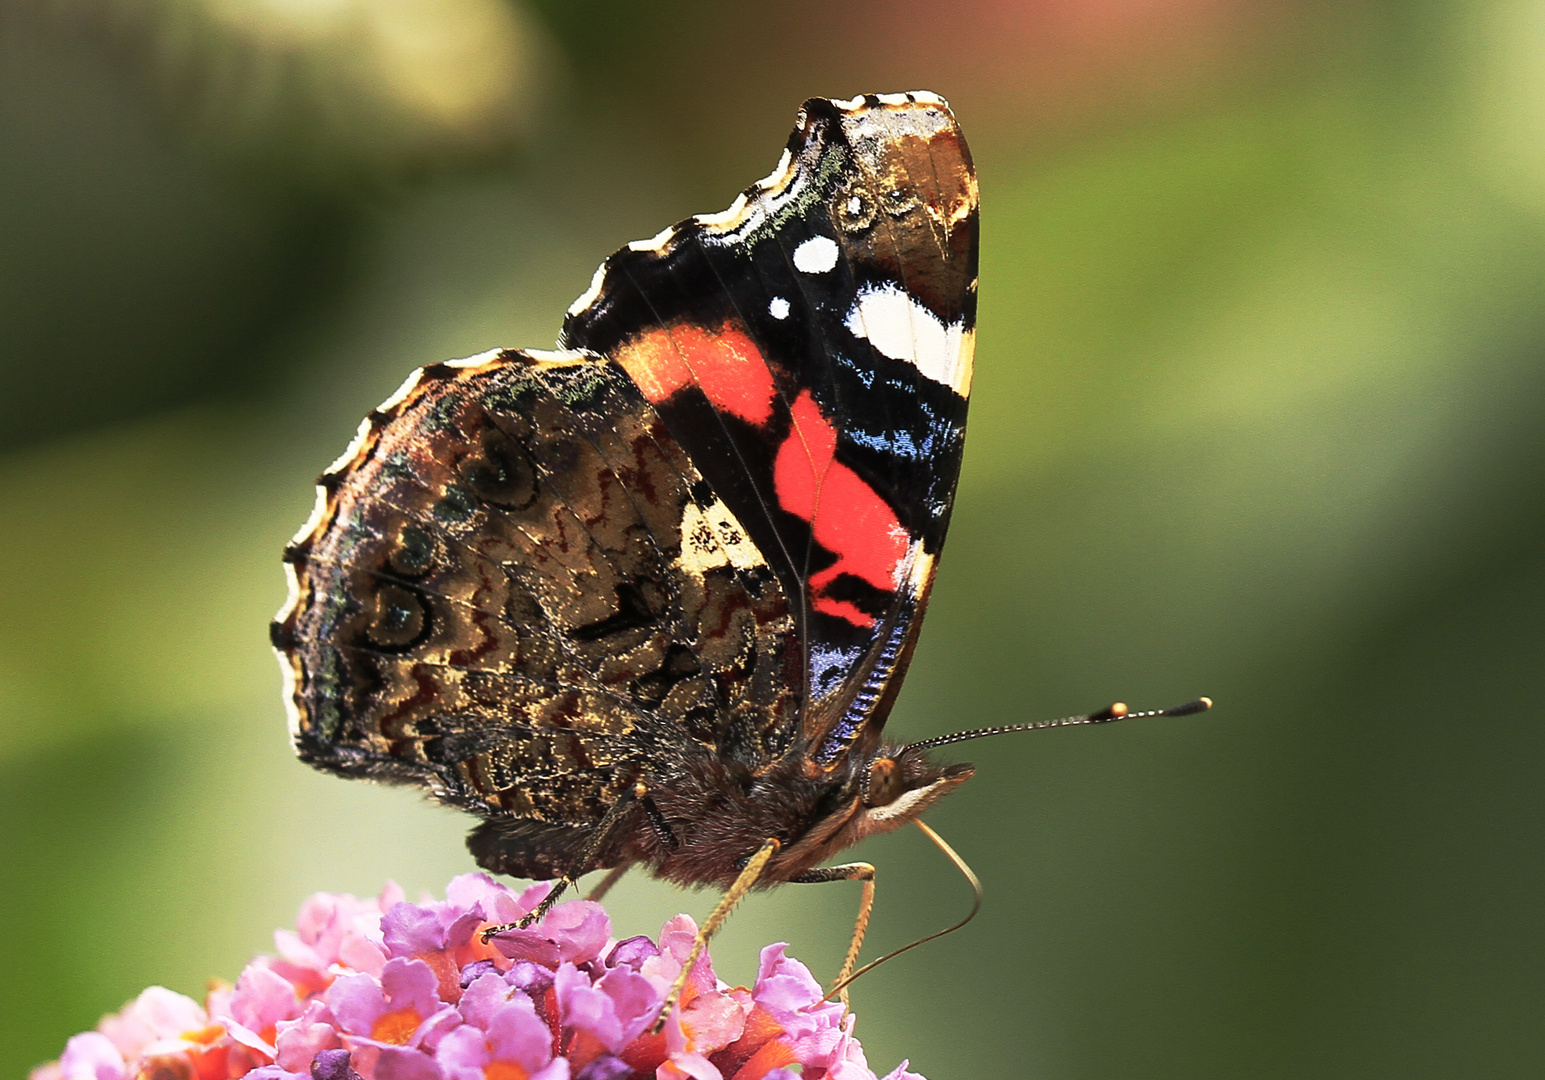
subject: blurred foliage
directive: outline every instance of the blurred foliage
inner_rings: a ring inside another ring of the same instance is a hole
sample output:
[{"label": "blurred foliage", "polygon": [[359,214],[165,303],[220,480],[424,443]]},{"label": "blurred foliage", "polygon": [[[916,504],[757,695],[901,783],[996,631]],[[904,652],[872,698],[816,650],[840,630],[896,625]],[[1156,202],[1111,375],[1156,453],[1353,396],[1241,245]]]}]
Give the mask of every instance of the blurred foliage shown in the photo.
[{"label": "blurred foliage", "polygon": [[[198,995],[209,976],[231,976],[314,889],[436,888],[467,866],[460,819],[413,796],[315,776],[290,758],[264,627],[283,595],[277,552],[311,505],[310,479],[412,366],[497,345],[544,346],[605,253],[688,213],[717,209],[772,164],[800,98],[927,86],[950,96],[972,142],[983,186],[982,310],[970,450],[929,627],[892,725],[907,737],[1066,713],[1121,697],[1144,706],[1212,693],[1212,715],[981,744],[979,778],[932,815],[987,883],[987,908],[967,931],[898,960],[854,988],[862,1038],[882,1070],[904,1055],[929,1077],[1529,1075],[1543,1058],[1545,823],[1545,554],[1545,24],[1524,0],[1405,4],[884,0],[836,9],[448,0],[432,20],[417,0],[21,0],[0,12],[0,534],[0,822],[0,1070],[14,1076],[153,981]],[[850,923],[836,885],[754,897],[714,948],[722,974],[749,979],[757,943],[786,938],[819,975],[835,970]],[[871,956],[946,924],[966,902],[963,885],[919,837],[903,833],[864,849],[881,870]],[[680,907],[702,915],[711,900],[630,879],[612,905],[623,933],[648,932]]]}]

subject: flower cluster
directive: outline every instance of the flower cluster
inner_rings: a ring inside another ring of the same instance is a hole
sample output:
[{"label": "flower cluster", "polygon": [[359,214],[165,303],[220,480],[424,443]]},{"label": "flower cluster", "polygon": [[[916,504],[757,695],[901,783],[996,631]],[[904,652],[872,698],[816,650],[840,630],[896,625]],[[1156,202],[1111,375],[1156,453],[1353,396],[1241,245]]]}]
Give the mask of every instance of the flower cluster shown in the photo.
[{"label": "flower cluster", "polygon": [[[680,1003],[658,1035],[648,1032],[693,943],[696,925],[684,914],[666,923],[657,942],[642,936],[616,941],[602,906],[581,900],[558,905],[531,929],[507,931],[485,944],[480,932],[485,926],[516,922],[546,895],[545,883],[517,894],[478,873],[453,879],[444,902],[407,903],[394,885],[375,902],[337,894],[316,894],[302,906],[296,931],[276,933],[277,956],[254,959],[235,982],[211,989],[205,1004],[155,986],[93,1030],[70,1038],[61,1060],[35,1069],[31,1080],[505,1080],[613,1080],[651,1076],[668,1080],[875,1080],[841,1005],[822,1001],[822,988],[779,944],[764,947],[754,987],[732,989],[717,981],[706,953],[693,969]],[[885,1080],[922,1080],[902,1063]]]}]

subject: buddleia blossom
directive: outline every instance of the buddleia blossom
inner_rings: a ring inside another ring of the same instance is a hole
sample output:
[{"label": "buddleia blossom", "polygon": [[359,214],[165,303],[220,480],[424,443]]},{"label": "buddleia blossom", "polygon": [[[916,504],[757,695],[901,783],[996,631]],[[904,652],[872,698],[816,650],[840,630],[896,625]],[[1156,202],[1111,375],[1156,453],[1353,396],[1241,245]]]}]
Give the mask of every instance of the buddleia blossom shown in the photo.
[{"label": "buddleia blossom", "polygon": [[[649,1076],[671,1080],[875,1080],[841,1005],[822,1001],[822,988],[778,943],[763,948],[754,986],[732,989],[716,979],[707,954],[697,962],[678,1006],[657,1035],[649,1031],[690,950],[697,927],[685,914],[666,923],[657,941],[641,936],[616,941],[602,906],[581,900],[557,905],[531,929],[507,931],[484,944],[482,928],[517,921],[546,895],[545,883],[518,894],[478,873],[453,879],[444,902],[408,903],[394,885],[373,901],[337,894],[317,894],[303,904],[295,930],[276,933],[276,954],[253,960],[234,983],[214,987],[204,1003],[155,986],[90,1031],[71,1037],[60,1060],[34,1069],[31,1080],[536,1080],[615,1080]],[[901,1063],[884,1080],[923,1080]]]}]

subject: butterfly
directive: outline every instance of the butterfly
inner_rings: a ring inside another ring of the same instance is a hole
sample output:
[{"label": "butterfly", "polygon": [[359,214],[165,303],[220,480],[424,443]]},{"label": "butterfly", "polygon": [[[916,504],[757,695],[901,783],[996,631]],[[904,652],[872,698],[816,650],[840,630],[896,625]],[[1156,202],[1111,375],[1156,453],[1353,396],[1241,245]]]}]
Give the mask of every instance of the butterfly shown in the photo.
[{"label": "butterfly", "polygon": [[776,169],[719,213],[689,218],[611,255],[567,313],[556,352],[501,350],[421,368],[363,422],[353,443],[320,478],[315,512],[285,551],[291,597],[273,623],[296,752],[306,763],[338,775],[418,786],[481,819],[467,842],[479,865],[494,873],[560,881],[535,918],[585,871],[639,867],[677,884],[729,890],[699,934],[699,948],[749,887],[855,878],[866,883],[859,923],[841,978],[852,972],[873,894],[872,866],[820,864],[867,836],[903,826],[973,775],[971,764],[934,762],[926,744],[893,745],[882,734],[914,649],[946,532],[961,462],[972,370],[978,283],[978,186],[970,155],[950,107],[936,94],[917,92],[806,101]]}]

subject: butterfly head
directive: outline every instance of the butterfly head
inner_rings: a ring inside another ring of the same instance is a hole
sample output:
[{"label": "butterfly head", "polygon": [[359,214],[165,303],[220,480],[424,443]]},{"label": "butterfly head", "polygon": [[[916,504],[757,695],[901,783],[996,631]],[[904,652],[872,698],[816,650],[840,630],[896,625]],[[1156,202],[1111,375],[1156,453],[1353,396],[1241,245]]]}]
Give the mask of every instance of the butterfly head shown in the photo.
[{"label": "butterfly head", "polygon": [[859,779],[859,799],[865,819],[874,824],[891,827],[909,820],[974,775],[974,766],[968,763],[939,764],[921,752],[909,752],[904,748],[884,748],[869,760]]},{"label": "butterfly head", "polygon": [[840,850],[872,835],[890,831],[914,820],[937,801],[974,775],[975,767],[968,763],[941,764],[924,753],[897,746],[880,746],[869,755],[856,758],[850,766],[840,808],[827,817],[828,827],[815,826],[810,835],[832,837],[831,850]]}]

